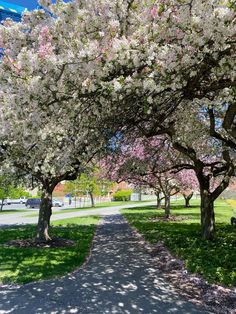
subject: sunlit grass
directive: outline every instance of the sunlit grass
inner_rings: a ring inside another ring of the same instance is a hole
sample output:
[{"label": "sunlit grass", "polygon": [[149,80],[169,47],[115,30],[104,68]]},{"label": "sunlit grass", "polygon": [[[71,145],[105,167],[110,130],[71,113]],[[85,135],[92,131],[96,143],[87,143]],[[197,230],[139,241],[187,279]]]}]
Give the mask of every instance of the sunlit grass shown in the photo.
[{"label": "sunlit grass", "polygon": [[236,284],[236,228],[230,225],[230,219],[233,214],[233,209],[229,204],[222,200],[217,200],[215,206],[217,236],[216,240],[212,242],[206,241],[202,241],[201,237],[200,220],[200,214],[199,201],[193,200],[191,208],[184,208],[183,201],[173,202],[171,209],[172,215],[177,216],[184,216],[186,220],[178,221],[153,221],[153,219],[163,216],[163,210],[157,210],[153,207],[148,206],[134,209],[128,209],[122,211],[129,222],[141,232],[145,236],[146,240],[154,244],[159,241],[163,241],[173,254],[184,260],[188,269],[192,272],[196,272],[202,275],[210,282],[225,284],[231,286]]},{"label": "sunlit grass", "polygon": [[53,223],[53,227],[50,231],[51,236],[56,237],[61,237],[75,241],[75,246],[64,248],[23,248],[7,247],[3,244],[11,240],[33,238],[35,235],[36,229],[36,225],[30,225],[15,227],[0,229],[0,284],[13,283],[19,283],[21,284],[29,282],[53,277],[65,274],[80,266],[85,260],[88,254],[99,217],[97,216],[93,216],[89,217],[76,218],[60,220]]},{"label": "sunlit grass", "polygon": [[63,226],[70,225],[96,225],[98,221],[99,217],[100,216],[93,215],[95,216],[90,215],[92,216],[79,217],[67,218],[54,221],[52,223],[53,226],[58,226],[65,225]]}]

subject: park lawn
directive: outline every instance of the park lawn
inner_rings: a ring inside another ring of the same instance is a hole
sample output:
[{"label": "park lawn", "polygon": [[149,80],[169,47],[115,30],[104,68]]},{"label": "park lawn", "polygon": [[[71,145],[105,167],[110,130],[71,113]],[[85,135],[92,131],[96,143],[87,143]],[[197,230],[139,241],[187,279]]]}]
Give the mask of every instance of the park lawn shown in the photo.
[{"label": "park lawn", "polygon": [[63,275],[72,271],[84,263],[88,255],[99,218],[98,216],[87,217],[59,220],[53,223],[53,227],[50,232],[50,235],[57,237],[62,237],[75,241],[75,246],[64,248],[25,248],[7,247],[3,244],[11,240],[33,238],[35,235],[36,225],[27,225],[0,229],[0,284],[13,284],[11,283],[24,284],[30,282]]},{"label": "park lawn", "polygon": [[12,214],[16,213],[20,212],[18,213],[27,212],[30,210],[18,209],[6,209],[8,210],[4,210],[0,211],[0,215],[8,214]]},{"label": "park lawn", "polygon": [[193,200],[191,208],[184,208],[183,201],[172,202],[171,213],[174,216],[184,216],[187,220],[177,221],[152,221],[153,218],[157,218],[163,215],[163,210],[155,210],[154,206],[149,206],[132,209],[121,210],[128,222],[140,231],[144,235],[145,239],[153,244],[163,241],[173,254],[184,260],[188,270],[200,274],[211,283],[215,283],[224,284],[228,286],[236,286],[236,228],[230,225],[230,219],[233,215],[233,209],[230,204],[223,200],[217,200],[215,206],[217,237],[215,241],[211,242],[201,240],[200,231],[200,214],[199,201]]},{"label": "park lawn", "polygon": [[[79,211],[93,210],[101,208],[104,208],[118,206],[129,205],[141,203],[142,204],[148,202],[152,202],[152,200],[148,201],[116,201],[100,203],[94,207],[87,207],[71,209],[70,208],[57,210],[52,210],[53,215],[56,215],[66,213],[81,212]],[[38,216],[38,211],[28,215],[24,215],[24,217],[34,217]]]}]

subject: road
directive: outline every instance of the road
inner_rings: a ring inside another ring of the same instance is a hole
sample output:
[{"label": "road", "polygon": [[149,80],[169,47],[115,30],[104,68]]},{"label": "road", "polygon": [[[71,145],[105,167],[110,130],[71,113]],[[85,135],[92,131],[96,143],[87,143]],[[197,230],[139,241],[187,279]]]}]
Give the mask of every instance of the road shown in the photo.
[{"label": "road", "polygon": [[[146,203],[134,204],[128,204],[120,206],[116,206],[100,208],[97,208],[89,210],[81,210],[77,212],[66,212],[66,209],[61,211],[63,212],[55,215],[52,215],[51,220],[52,221],[53,221],[66,218],[79,217],[91,215],[107,216],[108,215],[118,214],[120,210],[120,209],[127,208],[139,207],[142,206],[153,205],[156,203],[154,202],[144,202]],[[0,215],[0,227],[3,226],[19,224],[33,224],[37,223],[38,218],[37,216],[33,217],[25,217],[32,213],[32,211],[28,211],[30,212],[18,212],[11,214]],[[38,212],[38,208],[33,211]]]},{"label": "road", "polygon": [[[83,205],[85,204],[87,207],[87,203],[88,203],[88,207],[90,203],[88,202],[86,202],[84,203],[84,201],[81,205],[81,202],[77,201],[78,202],[73,201],[71,205],[68,204],[68,202],[64,204],[66,205],[62,207],[56,207],[54,208],[61,209],[66,209],[70,208],[71,209],[85,207],[83,206],[81,206]],[[10,210],[14,209],[19,210],[23,210],[21,209],[25,210],[26,208],[25,204],[13,204],[9,205],[5,205],[3,206],[3,210]]]}]

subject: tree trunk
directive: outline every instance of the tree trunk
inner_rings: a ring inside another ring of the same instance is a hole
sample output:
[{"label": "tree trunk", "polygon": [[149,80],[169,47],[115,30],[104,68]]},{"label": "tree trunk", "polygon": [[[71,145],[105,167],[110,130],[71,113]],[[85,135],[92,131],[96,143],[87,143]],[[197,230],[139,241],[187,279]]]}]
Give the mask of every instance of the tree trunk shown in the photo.
[{"label": "tree trunk", "polygon": [[186,208],[190,207],[190,199],[188,197],[184,196],[185,200],[185,206]]},{"label": "tree trunk", "polygon": [[157,200],[157,209],[161,209],[161,202],[160,193],[158,193],[156,194]]},{"label": "tree trunk", "polygon": [[138,201],[142,201],[142,192],[143,191],[139,190],[138,195]]},{"label": "tree trunk", "polygon": [[193,193],[192,193],[188,195],[187,196],[183,194],[183,195],[185,199],[185,206],[186,208],[190,207],[190,201],[193,195]]},{"label": "tree trunk", "polygon": [[94,197],[93,196],[92,192],[89,192],[89,194],[91,202],[91,207],[95,207]]},{"label": "tree trunk", "polygon": [[1,202],[0,210],[2,213],[4,204],[4,199],[2,199]]},{"label": "tree trunk", "polygon": [[47,186],[43,191],[41,199],[41,203],[40,206],[38,223],[36,241],[39,242],[46,242],[51,240],[49,233],[50,219],[52,212],[52,196],[53,188]]},{"label": "tree trunk", "polygon": [[169,218],[170,214],[170,197],[171,196],[167,195],[165,197],[165,218]]},{"label": "tree trunk", "polygon": [[201,191],[201,222],[202,238],[205,240],[213,240],[215,237],[215,223],[214,204],[214,200],[211,195],[209,191],[205,189]]}]

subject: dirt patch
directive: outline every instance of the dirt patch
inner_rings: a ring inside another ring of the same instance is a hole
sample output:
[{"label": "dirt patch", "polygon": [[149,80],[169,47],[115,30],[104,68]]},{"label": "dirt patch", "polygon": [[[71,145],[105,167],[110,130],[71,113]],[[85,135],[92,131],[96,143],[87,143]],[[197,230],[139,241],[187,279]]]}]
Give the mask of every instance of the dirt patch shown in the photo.
[{"label": "dirt patch", "polygon": [[50,241],[42,243],[38,243],[33,239],[19,239],[10,241],[4,244],[4,246],[11,247],[31,248],[56,248],[71,247],[75,245],[75,242],[71,240],[63,238],[61,238],[57,237],[59,238],[54,238]]}]

